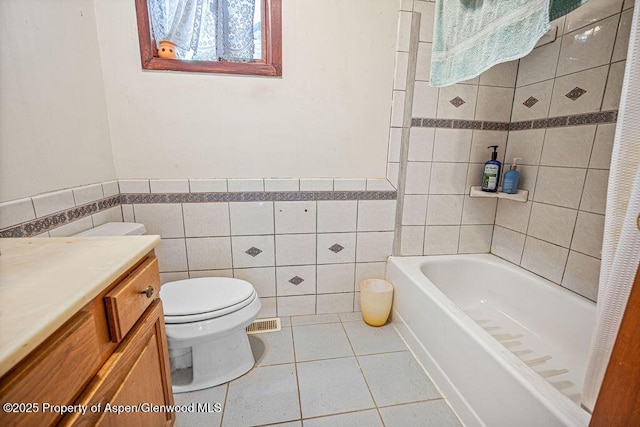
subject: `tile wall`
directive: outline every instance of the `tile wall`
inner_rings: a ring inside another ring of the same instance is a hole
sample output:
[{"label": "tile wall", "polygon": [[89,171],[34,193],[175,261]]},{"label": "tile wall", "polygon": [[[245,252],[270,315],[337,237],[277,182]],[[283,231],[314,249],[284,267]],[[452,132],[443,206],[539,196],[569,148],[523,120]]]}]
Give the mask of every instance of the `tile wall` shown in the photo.
[{"label": "tile wall", "polygon": [[[397,67],[407,71],[407,82],[413,81],[412,100],[402,113],[412,117],[406,142],[398,119],[392,122],[390,134],[390,161],[398,161],[399,215],[401,221],[399,253],[403,255],[422,255],[491,252],[591,299],[596,298],[608,173],[632,14],[633,1],[613,0],[591,2],[553,23],[552,30],[526,58],[494,67],[471,81],[439,89],[428,86],[434,2],[415,0],[401,2],[398,54],[417,48],[415,65]],[[514,157],[522,157],[520,188],[530,189],[530,201],[525,204],[504,200],[469,198],[469,186],[479,185],[483,163],[490,158],[489,145],[498,145],[499,159],[508,165]],[[410,38],[412,21],[419,20],[418,40]]]}]

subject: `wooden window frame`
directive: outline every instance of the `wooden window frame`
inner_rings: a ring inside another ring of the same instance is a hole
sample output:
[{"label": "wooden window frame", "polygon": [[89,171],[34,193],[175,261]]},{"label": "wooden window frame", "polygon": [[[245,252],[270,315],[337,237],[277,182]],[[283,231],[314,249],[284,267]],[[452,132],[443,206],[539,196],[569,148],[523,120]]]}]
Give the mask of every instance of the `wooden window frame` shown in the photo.
[{"label": "wooden window frame", "polygon": [[282,65],[281,0],[262,0],[262,44],[263,59],[245,63],[224,61],[202,61],[158,58],[156,45],[151,35],[147,0],[135,0],[142,69],[152,70],[181,71],[188,72],[233,74],[282,77]]}]

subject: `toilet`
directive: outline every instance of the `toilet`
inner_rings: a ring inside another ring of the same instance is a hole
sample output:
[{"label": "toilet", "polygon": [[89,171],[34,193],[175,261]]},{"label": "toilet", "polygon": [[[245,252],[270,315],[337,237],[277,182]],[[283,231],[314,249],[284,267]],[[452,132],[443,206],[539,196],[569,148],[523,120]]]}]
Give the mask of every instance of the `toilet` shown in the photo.
[{"label": "toilet", "polygon": [[[222,277],[208,277],[180,280],[166,283],[161,287],[160,296],[163,303],[165,323],[174,393],[188,392],[216,386],[241,376],[252,368],[255,362],[245,328],[255,320],[261,307],[259,298],[253,286],[244,280]],[[145,234],[146,230],[143,224],[129,223],[108,223],[75,235],[84,237],[138,235]]]}]

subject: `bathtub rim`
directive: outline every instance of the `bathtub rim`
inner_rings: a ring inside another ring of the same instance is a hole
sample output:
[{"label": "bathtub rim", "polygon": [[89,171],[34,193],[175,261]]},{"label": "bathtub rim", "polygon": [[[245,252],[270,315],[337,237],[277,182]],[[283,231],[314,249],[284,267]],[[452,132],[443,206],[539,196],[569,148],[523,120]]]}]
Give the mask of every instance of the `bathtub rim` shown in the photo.
[{"label": "bathtub rim", "polygon": [[[581,304],[596,305],[583,297],[546,279],[492,254],[454,254],[452,255],[414,256],[392,256],[387,259],[387,267],[385,277],[389,282],[389,264],[393,265],[409,280],[413,282],[426,293],[426,298],[430,298],[432,302],[485,351],[522,386],[567,425],[587,425],[590,418],[590,414],[550,384],[514,355],[487,332],[478,325],[425,276],[420,267],[428,259],[432,260],[457,258],[478,260],[498,265],[533,278],[549,287],[551,291],[569,295]],[[447,399],[459,404],[454,409],[463,421],[470,422],[469,415],[480,425],[484,425],[473,408],[424,344],[397,310],[394,302],[393,313],[401,324],[410,333],[411,337],[429,360],[423,363],[437,370],[437,374],[446,384],[436,383],[437,386],[453,394],[453,397],[443,393]]]}]

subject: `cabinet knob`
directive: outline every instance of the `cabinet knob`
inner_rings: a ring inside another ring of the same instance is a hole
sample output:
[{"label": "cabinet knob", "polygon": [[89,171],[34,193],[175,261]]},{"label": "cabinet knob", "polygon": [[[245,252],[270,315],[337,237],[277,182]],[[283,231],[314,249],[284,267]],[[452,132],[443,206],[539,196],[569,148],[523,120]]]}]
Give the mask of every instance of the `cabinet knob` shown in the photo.
[{"label": "cabinet knob", "polygon": [[148,299],[152,297],[154,293],[154,289],[152,286],[148,286],[146,289],[141,292],[141,293],[146,295]]}]

